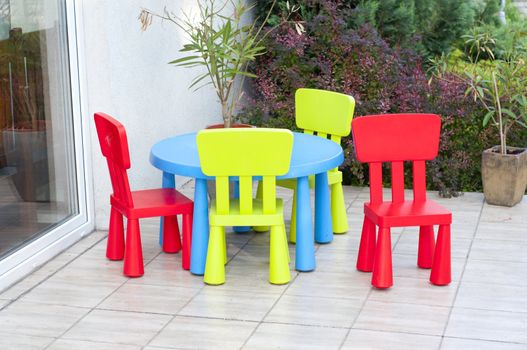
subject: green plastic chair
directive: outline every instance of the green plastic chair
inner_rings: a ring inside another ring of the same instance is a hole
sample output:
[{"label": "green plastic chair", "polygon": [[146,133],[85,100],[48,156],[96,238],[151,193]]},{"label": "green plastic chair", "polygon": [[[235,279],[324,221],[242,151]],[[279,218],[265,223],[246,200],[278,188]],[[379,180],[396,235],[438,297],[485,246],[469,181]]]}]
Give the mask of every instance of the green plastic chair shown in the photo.
[{"label": "green plastic chair", "polygon": [[[284,284],[290,282],[289,254],[283,214],[283,201],[276,198],[276,177],[288,173],[292,153],[293,135],[289,130],[260,128],[262,129],[224,129],[200,131],[197,135],[197,145],[203,174],[216,177],[216,199],[212,200],[209,217],[210,232],[204,278],[205,283],[213,285],[223,284],[225,280],[225,265],[227,261],[226,255],[225,226],[270,226],[270,262],[269,281],[273,284]],[[239,198],[231,199],[229,195],[229,176],[239,178]],[[261,176],[263,185],[260,198],[253,199],[253,176]]]},{"label": "green plastic chair", "polygon": [[[295,98],[296,125],[307,134],[316,135],[323,138],[328,138],[340,145],[342,137],[350,135],[351,125],[355,107],[355,101],[352,96],[324,90],[300,88],[296,91]],[[348,225],[342,185],[342,173],[336,168],[328,172],[328,183],[331,188],[331,209],[333,232],[337,234],[348,232]],[[291,179],[277,181],[277,185],[295,190],[291,216],[290,235],[290,242],[296,242],[296,179]],[[309,176],[310,189],[314,187],[314,176]],[[255,231],[266,231],[266,227],[255,227]],[[257,192],[257,197],[261,196],[260,185]]]}]

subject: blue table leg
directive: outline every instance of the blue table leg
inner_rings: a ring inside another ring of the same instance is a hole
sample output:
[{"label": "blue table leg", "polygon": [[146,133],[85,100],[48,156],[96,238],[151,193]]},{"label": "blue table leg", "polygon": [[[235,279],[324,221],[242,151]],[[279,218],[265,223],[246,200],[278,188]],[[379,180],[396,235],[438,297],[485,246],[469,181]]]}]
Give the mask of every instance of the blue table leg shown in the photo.
[{"label": "blue table leg", "polygon": [[310,193],[308,177],[299,177],[297,180],[297,188],[296,192],[297,198],[296,235],[296,259],[295,263],[297,271],[310,271],[314,270],[316,265],[315,260],[314,238],[313,229],[311,218]]},{"label": "blue table leg", "polygon": [[[249,232],[251,229],[251,227],[247,226],[235,226],[237,227],[233,227],[233,231],[237,233],[242,233]],[[234,181],[234,190],[233,197],[235,198],[239,198],[239,181]]]},{"label": "blue table leg", "polygon": [[[164,172],[163,171],[162,178],[162,187],[165,188],[175,188],[176,184],[175,183],[175,175],[170,173]],[[164,225],[163,221],[164,221],[162,216],[160,219],[159,243],[161,247],[163,243],[163,225]]]},{"label": "blue table leg", "polygon": [[207,180],[203,179],[196,179],[195,184],[194,203],[193,226],[191,250],[191,263],[190,270],[192,274],[199,275],[203,275],[205,270],[206,257],[209,237],[208,202],[207,185]]},{"label": "blue table leg", "polygon": [[330,204],[330,197],[327,172],[323,172],[315,175],[315,241],[318,243],[329,243],[333,240],[332,223]]}]

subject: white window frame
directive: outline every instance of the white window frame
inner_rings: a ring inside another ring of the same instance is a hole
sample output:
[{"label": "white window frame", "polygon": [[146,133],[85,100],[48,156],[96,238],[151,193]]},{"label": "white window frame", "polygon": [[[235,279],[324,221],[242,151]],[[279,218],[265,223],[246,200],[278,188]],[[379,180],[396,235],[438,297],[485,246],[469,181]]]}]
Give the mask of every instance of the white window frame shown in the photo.
[{"label": "white window frame", "polygon": [[21,279],[94,230],[94,208],[91,156],[89,123],[82,117],[87,115],[86,100],[86,83],[83,46],[81,41],[83,26],[80,10],[81,3],[73,0],[65,0],[65,5],[67,33],[67,41],[69,56],[70,83],[73,121],[73,140],[75,161],[78,207],[78,213],[69,218],[65,222],[9,255],[0,261],[0,291],[4,290]]}]

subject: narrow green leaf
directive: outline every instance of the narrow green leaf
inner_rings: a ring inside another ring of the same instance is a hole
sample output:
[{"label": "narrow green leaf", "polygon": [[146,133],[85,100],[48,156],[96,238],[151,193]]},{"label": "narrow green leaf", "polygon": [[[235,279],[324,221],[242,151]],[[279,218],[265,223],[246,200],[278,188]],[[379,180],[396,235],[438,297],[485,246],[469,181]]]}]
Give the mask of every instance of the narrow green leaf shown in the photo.
[{"label": "narrow green leaf", "polygon": [[491,118],[494,114],[494,111],[492,110],[487,112],[483,119],[483,125],[484,127],[487,126],[487,125]]}]

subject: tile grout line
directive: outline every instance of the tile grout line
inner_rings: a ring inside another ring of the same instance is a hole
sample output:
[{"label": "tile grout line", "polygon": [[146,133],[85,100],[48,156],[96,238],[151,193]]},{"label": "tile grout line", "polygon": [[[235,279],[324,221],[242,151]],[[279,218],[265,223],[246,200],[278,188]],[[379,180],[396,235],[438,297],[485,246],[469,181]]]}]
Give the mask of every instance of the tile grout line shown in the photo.
[{"label": "tile grout line", "polygon": [[[360,316],[360,315],[364,309],[364,307],[368,300],[374,289],[374,288],[370,286],[370,289],[367,294],[359,309],[359,311],[353,320],[346,334],[339,347],[339,350],[342,349],[350,333],[357,321]],[[398,236],[397,240],[393,246],[392,249],[392,255],[395,248],[401,237],[404,232],[404,229]]]},{"label": "tile grout line", "polygon": [[[48,276],[31,287],[20,293],[17,297],[13,299],[8,299],[11,300],[0,308],[0,312],[7,308],[10,305],[19,300],[33,290],[51,278],[78,259],[83,255],[94,247],[106,238],[106,236],[104,236],[73,258],[48,275]],[[14,285],[7,289],[6,291],[14,287],[19,283],[20,283],[33,274],[43,268],[44,268],[45,264],[44,263],[41,267],[32,272],[23,279],[18,282]],[[47,262],[50,262],[66,251],[62,251],[50,260]],[[81,241],[77,241],[72,246],[80,242]],[[91,234],[95,233],[97,231],[93,231]]]},{"label": "tile grout line", "polygon": [[[59,339],[64,339],[63,336],[73,328],[77,325],[95,310],[100,305],[119,290],[123,286],[133,278],[127,278],[109,294],[105,297],[98,303],[94,306],[90,308],[86,308],[90,310],[81,317],[63,332],[57,337],[55,341],[54,341],[44,348],[44,350],[49,348],[54,343]],[[147,266],[159,256],[163,252],[159,252],[150,260],[144,265]],[[89,250],[90,250],[95,246],[92,246],[81,254],[80,253],[79,257],[85,254]],[[107,237],[105,236],[103,239]]]},{"label": "tile grout line", "polygon": [[454,296],[452,300],[452,305],[450,306],[448,316],[441,335],[441,341],[440,339],[439,350],[442,346],[446,333],[452,314],[462,281],[465,271],[466,267],[468,263],[474,240],[480,224],[481,218],[485,204],[485,199],[483,198],[481,205],[477,223],[472,236],[472,239],[467,252],[467,257],[465,261],[459,278],[459,282],[456,288]]},{"label": "tile grout line", "polygon": [[[179,315],[182,310],[186,307],[204,290],[205,290],[206,284],[204,283],[193,296],[183,305],[179,308],[175,314],[171,316],[169,320],[152,336],[150,340],[147,341],[145,345],[141,346],[144,348],[151,345],[149,344],[164,330],[165,330],[168,325],[177,317],[186,317],[183,315]],[[238,250],[227,262],[226,265],[236,257],[250,241],[254,238],[255,235],[252,231],[252,235]]]},{"label": "tile grout line", "polygon": [[[298,271],[296,274],[288,284],[286,288],[282,291],[277,299],[262,318],[258,323],[251,333],[245,340],[239,349],[241,349],[245,347],[249,341],[254,335],[260,326],[260,325],[264,323],[264,321],[270,313],[282,298],[290,287],[296,280],[300,274]],[[315,245],[315,256],[319,249],[321,245]],[[286,234],[287,236],[287,231]]]},{"label": "tile grout line", "polygon": [[245,340],[241,346],[240,345],[239,349],[243,349],[256,332],[260,326],[262,324],[263,324],[265,319],[274,308],[279,301],[280,301],[282,297],[289,288],[296,280],[300,274],[298,272],[288,284],[287,286],[269,309],[258,323],[251,333]]}]

